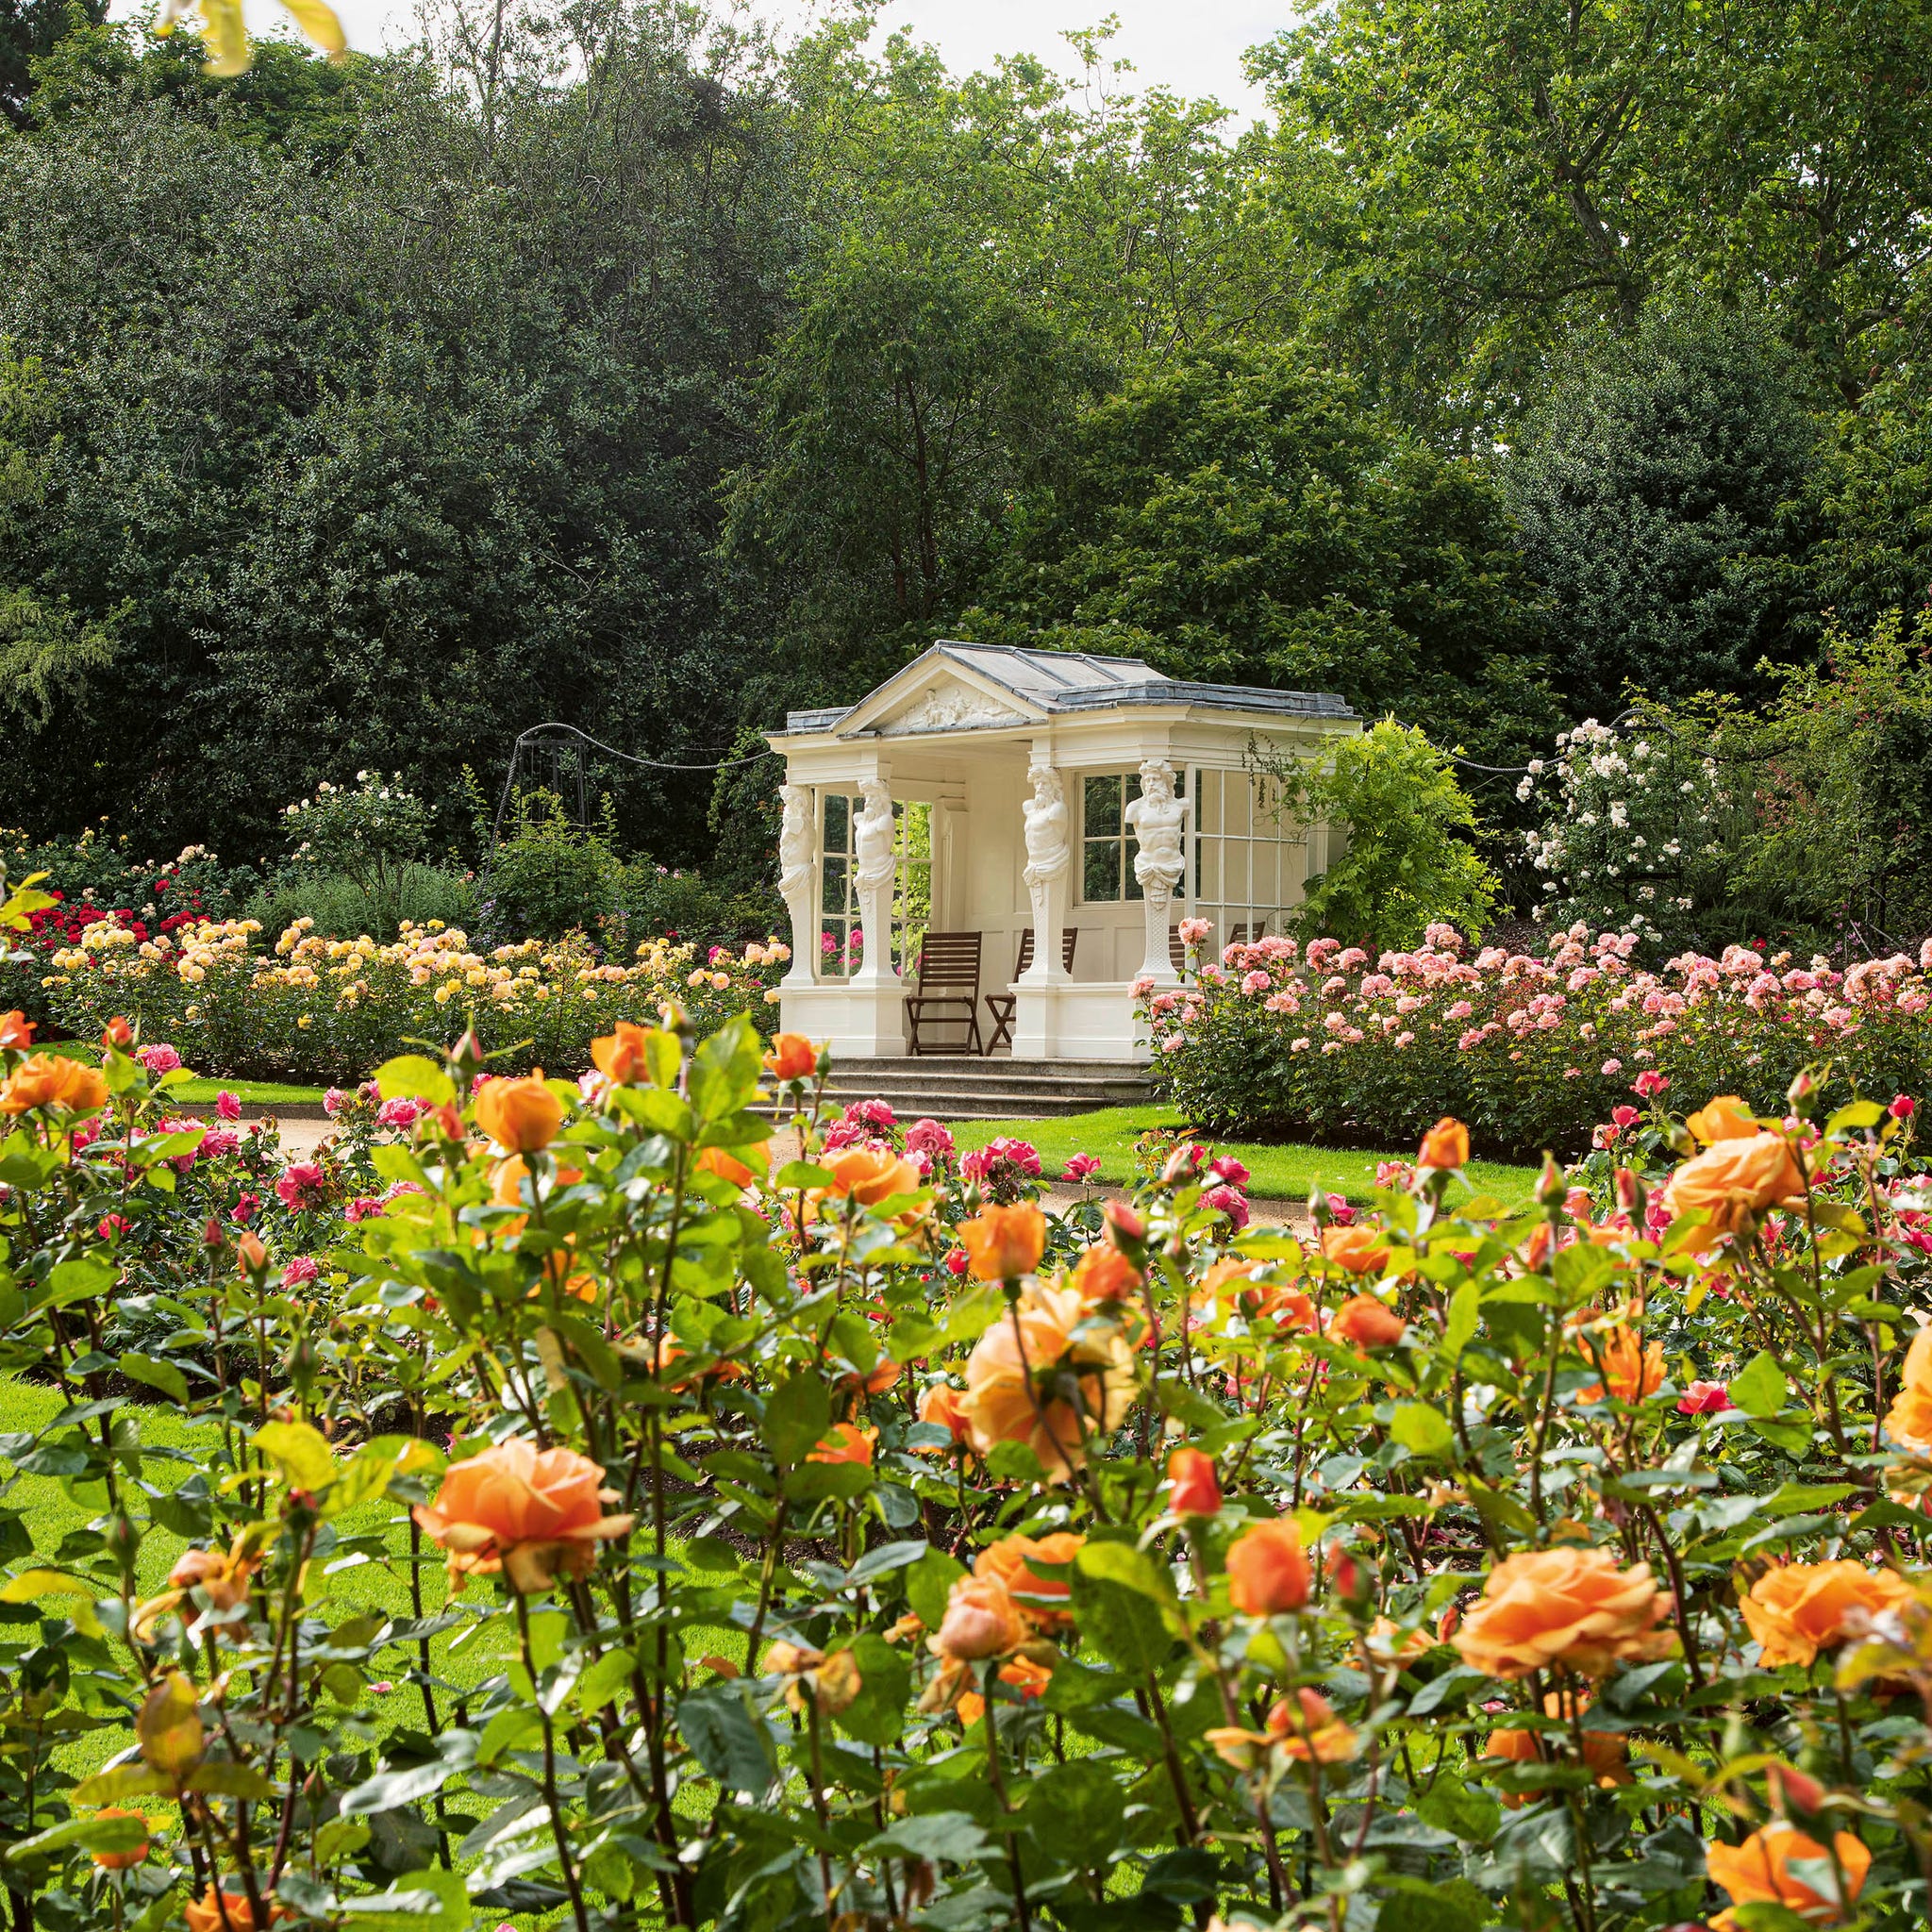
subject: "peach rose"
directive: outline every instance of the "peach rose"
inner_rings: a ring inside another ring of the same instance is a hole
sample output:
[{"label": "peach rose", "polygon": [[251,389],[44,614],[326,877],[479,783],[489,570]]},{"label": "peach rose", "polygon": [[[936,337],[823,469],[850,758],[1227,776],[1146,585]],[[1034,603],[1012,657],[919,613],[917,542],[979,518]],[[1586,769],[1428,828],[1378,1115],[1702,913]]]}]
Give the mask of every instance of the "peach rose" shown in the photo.
[{"label": "peach rose", "polygon": [[1260,1521],[1242,1531],[1230,1544],[1225,1560],[1230,1588],[1230,1600],[1236,1611],[1254,1616],[1270,1616],[1303,1607],[1308,1602],[1313,1574],[1295,1522],[1289,1517]]},{"label": "peach rose", "polygon": [[[113,1852],[96,1852],[92,1855],[92,1863],[103,1870],[119,1871],[130,1869],[143,1862],[149,1857],[150,1845],[148,1839],[143,1837],[140,1842],[125,1850]],[[139,1820],[145,1830],[146,1822],[142,1814],[121,1807],[102,1806],[94,1815],[98,1818],[127,1818]]]},{"label": "peach rose", "polygon": [[[1604,1335],[1585,1339],[1582,1343],[1587,1357],[1599,1363],[1612,1393],[1622,1402],[1634,1403],[1653,1393],[1662,1383],[1665,1374],[1665,1357],[1660,1343],[1654,1342],[1642,1348],[1629,1327],[1620,1323]],[[1579,1400],[1595,1402],[1603,1398],[1603,1384],[1599,1382],[1578,1391]]]},{"label": "peach rose", "polygon": [[827,1464],[857,1464],[869,1467],[873,1464],[878,1431],[848,1423],[836,1424],[808,1454],[807,1462]]},{"label": "peach rose", "polygon": [[[25,1051],[30,1048],[35,1028],[34,1024],[28,1021],[21,1009],[12,1009],[0,1015],[0,1050],[14,1050]],[[110,1815],[127,1815],[116,1812]]]},{"label": "peach rose", "polygon": [[211,1881],[200,1898],[188,1901],[184,1907],[187,1932],[266,1932],[266,1928],[291,1916],[286,1908],[264,1900],[260,1908],[262,1916],[258,1916],[245,1892],[222,1890]]},{"label": "peach rose", "polygon": [[[1492,1732],[1483,1751],[1484,1757],[1520,1763],[1555,1762],[1566,1741],[1516,1725],[1506,1725]],[[1583,1764],[1601,1789],[1628,1782],[1626,1740],[1620,1734],[1593,1729],[1585,1721],[1582,1731]],[[1588,1713],[1591,1699],[1583,1693],[1574,1704],[1556,1691],[1543,1697],[1544,1716],[1568,1723],[1573,1714]],[[1515,1810],[1529,1802],[1529,1793],[1521,1790],[1501,1796],[1502,1805]]]},{"label": "peach rose", "polygon": [[933,1654],[953,1661],[975,1661],[1011,1652],[1026,1640],[1026,1625],[1003,1583],[997,1577],[974,1575],[959,1578],[952,1585],[941,1627],[927,1641]]},{"label": "peach rose", "polygon": [[0,1113],[15,1117],[31,1110],[60,1107],[77,1113],[92,1112],[107,1104],[106,1077],[97,1069],[59,1055],[36,1054],[16,1068],[0,1088]]},{"label": "peach rose", "polygon": [[1670,1610],[1670,1597],[1656,1589],[1647,1563],[1623,1571],[1607,1550],[1564,1546],[1522,1553],[1498,1562],[1488,1578],[1483,1598],[1467,1615],[1451,1640],[1468,1666],[1490,1675],[1514,1679],[1558,1663],[1583,1675],[1602,1676],[1621,1658],[1656,1657],[1669,1647],[1670,1634],[1657,1627]]},{"label": "peach rose", "polygon": [[632,1022],[619,1021],[612,1034],[593,1039],[590,1047],[594,1066],[615,1084],[625,1085],[648,1078],[647,1028]]},{"label": "peach rose", "polygon": [[1213,1459],[1196,1448],[1183,1447],[1172,1451],[1166,1467],[1170,1487],[1170,1509],[1180,1516],[1212,1516],[1218,1514],[1224,1504]]},{"label": "peach rose", "polygon": [[[979,1338],[966,1365],[967,1394],[961,1406],[974,1450],[983,1457],[1003,1440],[1025,1442],[1039,1458],[1050,1481],[1063,1481],[1084,1463],[1083,1424],[1087,1434],[1105,1434],[1117,1427],[1132,1402],[1134,1386],[1125,1343],[1116,1335],[1073,1341],[1083,1317],[1078,1293],[1032,1280],[1013,1307]],[[1083,1412],[1077,1412],[1052,1376],[1064,1364],[1077,1374]]]},{"label": "peach rose", "polygon": [[1835,1560],[1817,1563],[1790,1563],[1769,1570],[1755,1582],[1740,1603],[1744,1620],[1762,1649],[1761,1663],[1768,1669],[1794,1663],[1808,1669],[1819,1653],[1866,1634],[1873,1617],[1917,1602],[1916,1594],[1906,1579],[1890,1570],[1873,1570],[1855,1560]]},{"label": "peach rose", "polygon": [[447,1551],[451,1582],[459,1590],[469,1575],[503,1573],[510,1589],[521,1594],[547,1590],[558,1574],[582,1575],[594,1564],[596,1541],[627,1534],[634,1521],[631,1515],[606,1516],[602,1504],[618,1496],[603,1488],[603,1470],[587,1457],[562,1446],[541,1451],[530,1439],[512,1438],[449,1467],[435,1503],[415,1507],[414,1517],[424,1531]]},{"label": "peach rose", "polygon": [[1357,1755],[1359,1740],[1351,1727],[1337,1716],[1327,1700],[1310,1687],[1302,1687],[1294,1694],[1293,1703],[1282,1698],[1271,1708],[1267,1722],[1268,1731],[1279,1739],[1282,1751],[1291,1758],[1325,1764],[1346,1762]]},{"label": "peach rose", "polygon": [[938,1382],[929,1386],[922,1392],[916,1412],[920,1422],[947,1429],[955,1445],[964,1443],[968,1439],[969,1427],[964,1411],[963,1394],[946,1382]]},{"label": "peach rose", "polygon": [[525,1078],[498,1078],[490,1080],[475,1097],[475,1116],[480,1127],[498,1144],[512,1153],[527,1153],[544,1148],[556,1138],[564,1118],[563,1107],[543,1082],[541,1069]]},{"label": "peach rose", "polygon": [[1070,1277],[1071,1285],[1087,1303],[1123,1301],[1138,1292],[1143,1285],[1144,1276],[1120,1250],[1108,1242],[1096,1242],[1084,1249]]},{"label": "peach rose", "polygon": [[1724,1140],[1754,1137],[1760,1131],[1757,1122],[1738,1095],[1722,1095],[1712,1099],[1702,1108],[1686,1116],[1685,1125],[1702,1146],[1708,1147]]},{"label": "peach rose", "polygon": [[1390,1261],[1391,1250],[1378,1230],[1359,1224],[1349,1226],[1331,1225],[1321,1229],[1320,1242],[1322,1254],[1328,1262],[1349,1274],[1360,1275],[1382,1273]]},{"label": "peach rose", "polygon": [[1335,1312],[1328,1325],[1330,1339],[1350,1343],[1364,1349],[1390,1346],[1399,1342],[1406,1332],[1406,1325],[1401,1317],[1372,1294],[1357,1294],[1346,1301]]},{"label": "peach rose", "polygon": [[969,1272],[977,1279],[989,1282],[1018,1279],[1036,1271],[1044,1250],[1047,1230],[1044,1216],[1038,1205],[1028,1202],[1007,1206],[988,1204],[975,1218],[960,1224],[957,1234],[968,1256]]},{"label": "peach rose", "polygon": [[206,1548],[188,1549],[176,1561],[167,1578],[172,1589],[184,1592],[199,1587],[214,1609],[229,1611],[247,1600],[257,1562],[245,1550],[242,1538],[239,1534],[226,1553]]},{"label": "peach rose", "polygon": [[697,1156],[695,1165],[702,1171],[712,1174],[741,1188],[764,1184],[770,1174],[771,1159],[769,1143],[761,1141],[733,1152],[718,1147],[704,1148]]},{"label": "peach rose", "polygon": [[1058,1568],[1071,1565],[1086,1539],[1078,1533],[1060,1531],[1037,1539],[1016,1533],[1001,1539],[982,1551],[974,1563],[974,1575],[998,1580],[1025,1622],[1041,1632],[1071,1628],[1071,1578],[1043,1574],[1039,1565]]},{"label": "peach rose", "polygon": [[774,1039],[771,1049],[764,1057],[763,1066],[776,1081],[787,1082],[809,1078],[817,1070],[819,1053],[806,1035],[781,1031]]},{"label": "peach rose", "polygon": [[1805,1179],[1788,1142],[1778,1134],[1757,1133],[1723,1139],[1678,1168],[1668,1182],[1669,1208],[1674,1216],[1700,1209],[1707,1210],[1707,1225],[1713,1234],[1733,1233],[1744,1213],[1757,1214],[1774,1206],[1802,1207],[1805,1191]]},{"label": "peach rose", "polygon": [[[1713,1842],[1707,1850],[1707,1875],[1728,1893],[1733,1905],[1711,1921],[1712,1932],[1738,1932],[1735,1907],[1757,1903],[1779,1904],[1816,1925],[1841,1924],[1851,1917],[1872,1862],[1872,1853],[1850,1832],[1836,1833],[1831,1850],[1781,1820],[1767,1824],[1736,1846]],[[1789,1868],[1794,1862],[1820,1861],[1830,1865],[1835,1851],[1837,1863],[1824,1893],[1794,1877]]]},{"label": "peach rose", "polygon": [[1887,1432],[1902,1448],[1921,1454],[1932,1454],[1932,1322],[1918,1328],[1906,1354],[1899,1391],[1887,1411],[1884,1425]]},{"label": "peach rose", "polygon": [[1418,1165],[1424,1169],[1446,1170],[1461,1169],[1470,1158],[1470,1140],[1467,1127],[1452,1117],[1444,1117],[1424,1136],[1418,1158]]},{"label": "peach rose", "polygon": [[[1021,1655],[1002,1665],[997,1674],[1000,1682],[1014,1690],[1023,1701],[1033,1702],[1041,1698],[1051,1683],[1051,1668]],[[985,1701],[978,1692],[970,1690],[961,1691],[954,1707],[955,1713],[966,1727],[977,1723],[984,1714]]]},{"label": "peach rose", "polygon": [[828,1193],[850,1198],[868,1208],[895,1195],[914,1192],[923,1183],[914,1163],[883,1145],[859,1145],[841,1151],[830,1164],[833,1179]]}]

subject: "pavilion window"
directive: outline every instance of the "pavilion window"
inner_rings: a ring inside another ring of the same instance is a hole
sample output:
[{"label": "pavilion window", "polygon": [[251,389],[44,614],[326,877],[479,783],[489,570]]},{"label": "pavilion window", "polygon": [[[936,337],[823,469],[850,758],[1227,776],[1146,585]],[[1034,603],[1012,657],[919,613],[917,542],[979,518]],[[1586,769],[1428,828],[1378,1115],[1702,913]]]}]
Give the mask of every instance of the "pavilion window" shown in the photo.
[{"label": "pavilion window", "polygon": [[1280,781],[1265,773],[1194,767],[1190,774],[1192,830],[1191,912],[1215,922],[1217,944],[1226,944],[1239,927],[1249,941],[1282,929],[1282,913],[1299,899],[1306,863],[1307,831],[1291,819]]},{"label": "pavilion window", "polygon": [[1141,796],[1141,781],[1138,772],[1085,776],[1081,786],[1081,851],[1080,901],[1090,905],[1141,900],[1144,895],[1133,870],[1139,844],[1124,817],[1125,808]]},{"label": "pavilion window", "polygon": [[[849,978],[862,961],[863,940],[857,887],[853,823],[860,804],[857,794],[823,793],[820,860],[822,933],[819,977],[838,979]],[[897,861],[892,900],[893,941],[896,969],[903,974],[912,973],[930,918],[932,903],[932,805],[920,801],[894,801],[894,847]]]}]

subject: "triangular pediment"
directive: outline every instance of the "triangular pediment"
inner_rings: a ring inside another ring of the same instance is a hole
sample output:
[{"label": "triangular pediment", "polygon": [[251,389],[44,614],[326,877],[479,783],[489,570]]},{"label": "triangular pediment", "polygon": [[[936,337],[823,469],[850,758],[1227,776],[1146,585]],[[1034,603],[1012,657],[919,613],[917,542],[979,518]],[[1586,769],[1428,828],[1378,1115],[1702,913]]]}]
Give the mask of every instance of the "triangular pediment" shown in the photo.
[{"label": "triangular pediment", "polygon": [[1045,708],[935,647],[881,685],[839,723],[840,737],[877,734],[888,738],[1036,724],[1047,717]]}]

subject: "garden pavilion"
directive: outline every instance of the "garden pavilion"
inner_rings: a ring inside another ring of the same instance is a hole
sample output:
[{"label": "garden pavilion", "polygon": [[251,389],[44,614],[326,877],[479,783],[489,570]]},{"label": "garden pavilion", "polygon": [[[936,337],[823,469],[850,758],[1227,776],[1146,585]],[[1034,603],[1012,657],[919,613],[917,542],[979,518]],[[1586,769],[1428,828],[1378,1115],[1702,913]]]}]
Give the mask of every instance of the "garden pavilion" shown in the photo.
[{"label": "garden pavilion", "polygon": [[1277,931],[1342,834],[1285,811],[1280,774],[1362,727],[1340,696],[1177,681],[1133,658],[941,641],[851,708],[793,711],[769,741],[787,762],[780,858],[794,954],[781,988],[781,1024],[857,1058],[1010,1049],[1016,1060],[1144,1061],[1150,1047],[1135,1012],[1134,981],[1175,982],[1181,919],[1212,921],[1212,947]]}]

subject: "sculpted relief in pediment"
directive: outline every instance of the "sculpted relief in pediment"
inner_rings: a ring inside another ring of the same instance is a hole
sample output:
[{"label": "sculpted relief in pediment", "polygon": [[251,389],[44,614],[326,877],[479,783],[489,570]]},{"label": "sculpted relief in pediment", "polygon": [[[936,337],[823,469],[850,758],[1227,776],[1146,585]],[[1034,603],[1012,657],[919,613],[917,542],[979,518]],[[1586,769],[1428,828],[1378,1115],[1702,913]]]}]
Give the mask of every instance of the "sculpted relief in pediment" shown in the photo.
[{"label": "sculpted relief in pediment", "polygon": [[927,689],[915,697],[907,707],[882,723],[881,731],[888,736],[951,730],[979,725],[1026,723],[1024,713],[992,696],[949,681]]}]

